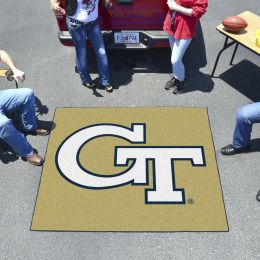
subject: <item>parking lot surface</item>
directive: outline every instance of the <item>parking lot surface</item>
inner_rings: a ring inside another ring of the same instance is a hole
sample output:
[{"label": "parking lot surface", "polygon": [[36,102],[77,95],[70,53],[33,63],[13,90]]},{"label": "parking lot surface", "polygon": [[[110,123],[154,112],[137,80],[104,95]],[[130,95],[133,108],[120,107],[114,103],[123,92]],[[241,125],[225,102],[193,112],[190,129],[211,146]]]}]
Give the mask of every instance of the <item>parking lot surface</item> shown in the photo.
[{"label": "parking lot surface", "polygon": [[[234,1],[227,0],[209,1],[208,13],[201,19],[197,37],[191,45],[185,58],[188,81],[186,90],[181,95],[174,95],[164,90],[164,84],[171,72],[169,50],[161,50],[108,52],[112,78],[116,90],[111,94],[98,89],[95,93],[81,86],[78,75],[74,73],[74,49],[62,46],[59,42],[57,36],[58,29],[48,1],[18,1],[10,0],[1,2],[0,48],[8,51],[16,62],[17,67],[26,72],[26,80],[22,85],[34,90],[41,108],[40,121],[51,121],[56,107],[155,107],[159,106],[194,107],[207,107],[209,115],[229,227],[229,232],[223,233],[120,233],[34,232],[29,230],[41,175],[41,168],[31,166],[15,156],[9,157],[0,152],[0,259],[260,259],[260,203],[256,201],[255,196],[260,187],[260,126],[255,124],[252,134],[253,153],[225,157],[220,154],[221,147],[231,142],[235,120],[236,110],[239,106],[260,100],[260,62],[259,57],[242,47],[238,47],[233,67],[229,63],[233,48],[228,49],[221,57],[214,79],[210,77],[217,54],[224,44],[224,37],[215,30],[223,18],[248,10],[260,15],[259,4],[257,0],[244,1],[240,0]],[[49,137],[29,137],[30,141],[40,154],[45,154]],[[15,83],[0,78],[0,89],[13,88]],[[97,75],[94,57],[90,72]]]}]

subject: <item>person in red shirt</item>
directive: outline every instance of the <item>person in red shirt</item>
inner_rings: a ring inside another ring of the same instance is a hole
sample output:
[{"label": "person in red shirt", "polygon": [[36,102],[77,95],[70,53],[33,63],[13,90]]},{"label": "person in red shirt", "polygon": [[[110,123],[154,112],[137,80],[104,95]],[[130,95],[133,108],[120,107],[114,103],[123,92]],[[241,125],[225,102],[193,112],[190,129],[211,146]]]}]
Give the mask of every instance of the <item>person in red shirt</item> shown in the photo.
[{"label": "person in red shirt", "polygon": [[165,87],[166,91],[172,89],[174,94],[177,94],[183,91],[186,82],[185,75],[185,69],[182,60],[185,53],[192,39],[195,35],[196,30],[196,26],[200,18],[206,11],[208,4],[208,0],[167,0],[167,4],[169,9],[164,22],[163,30],[168,33],[169,41],[172,50],[171,59],[173,74],[172,78],[166,82]]}]

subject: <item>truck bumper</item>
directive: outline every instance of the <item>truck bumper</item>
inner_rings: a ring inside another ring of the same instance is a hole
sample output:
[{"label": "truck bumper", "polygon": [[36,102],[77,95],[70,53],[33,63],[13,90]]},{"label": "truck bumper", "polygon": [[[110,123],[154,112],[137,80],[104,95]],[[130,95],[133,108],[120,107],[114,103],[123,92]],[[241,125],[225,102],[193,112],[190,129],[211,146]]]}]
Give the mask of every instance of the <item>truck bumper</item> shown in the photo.
[{"label": "truck bumper", "polygon": [[[139,43],[134,43],[122,44],[114,43],[114,32],[112,31],[102,31],[103,36],[105,44],[107,49],[143,49],[158,48],[162,48],[169,47],[168,37],[166,32],[162,31],[152,31],[148,30],[138,31],[130,31],[124,30],[122,31],[115,31],[118,32],[125,32],[123,33],[132,32],[138,32],[139,34]],[[74,46],[72,39],[68,31],[60,31],[58,35],[60,41],[63,45],[68,46]]]}]

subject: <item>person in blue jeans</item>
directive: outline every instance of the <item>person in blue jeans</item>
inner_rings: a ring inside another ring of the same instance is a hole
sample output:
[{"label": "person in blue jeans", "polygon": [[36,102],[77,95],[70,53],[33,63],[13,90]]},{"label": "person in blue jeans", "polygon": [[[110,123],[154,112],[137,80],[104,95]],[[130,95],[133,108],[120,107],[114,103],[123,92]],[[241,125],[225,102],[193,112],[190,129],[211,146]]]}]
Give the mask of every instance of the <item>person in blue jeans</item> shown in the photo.
[{"label": "person in blue jeans", "polygon": [[[236,118],[236,124],[233,135],[233,143],[226,146],[221,149],[221,153],[224,155],[232,155],[236,154],[250,151],[250,138],[253,124],[256,123],[260,123],[260,102],[249,104],[238,108]],[[256,199],[260,202],[260,190],[259,190],[256,195]]]},{"label": "person in blue jeans", "polygon": [[243,107],[238,108],[236,118],[236,124],[233,136],[233,143],[226,146],[221,149],[221,153],[224,155],[233,155],[239,153],[246,152],[250,150],[250,138],[253,124],[256,123],[260,123],[260,102],[256,102],[258,103],[254,103],[242,106]]},{"label": "person in blue jeans", "polygon": [[[79,74],[83,85],[89,88],[93,88],[97,86],[91,78],[88,67],[87,55],[87,51],[86,44],[88,39],[91,44],[97,58],[98,69],[99,73],[99,78],[101,86],[108,92],[112,92],[113,88],[110,83],[110,77],[109,72],[108,61],[105,48],[102,34],[100,29],[98,15],[98,8],[99,0],[66,0],[66,10],[60,7],[60,2],[57,0],[50,0],[52,9],[57,16],[62,15],[66,15],[66,20],[68,29],[74,43],[76,52],[76,64],[77,70]],[[111,0],[104,0],[106,6],[111,5]]]},{"label": "person in blue jeans", "polygon": [[[19,120],[19,125],[25,133],[29,134],[38,135],[46,135],[49,133],[47,130],[38,128],[37,125],[35,113],[35,99],[34,94],[32,90],[27,88],[22,88],[20,89],[12,89],[4,90],[0,91],[0,138],[12,148],[12,150],[22,157],[26,161],[34,165],[38,166],[43,165],[44,159],[38,155],[37,151],[33,148],[27,140],[24,134],[17,129],[14,124],[12,119],[15,118]],[[0,60],[8,65],[11,69],[15,80],[20,83],[24,81],[25,77],[24,72],[18,69],[7,52],[0,50]]]}]

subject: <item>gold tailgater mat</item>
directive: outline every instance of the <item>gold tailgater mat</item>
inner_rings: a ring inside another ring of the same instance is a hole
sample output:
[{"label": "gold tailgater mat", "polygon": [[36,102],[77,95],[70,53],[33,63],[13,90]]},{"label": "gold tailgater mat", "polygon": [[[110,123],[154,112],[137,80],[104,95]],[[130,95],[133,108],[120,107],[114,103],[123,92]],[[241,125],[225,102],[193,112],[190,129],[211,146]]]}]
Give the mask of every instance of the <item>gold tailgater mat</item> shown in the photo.
[{"label": "gold tailgater mat", "polygon": [[[51,132],[46,155],[46,159],[43,169],[32,222],[30,230],[63,231],[153,231],[160,232],[183,231],[228,231],[228,227],[221,187],[207,111],[207,108],[197,108],[148,107],[144,108],[57,108],[54,117],[55,128]],[[187,160],[174,161],[175,185],[176,189],[185,189],[185,204],[146,204],[145,189],[154,189],[153,164],[150,160],[148,166],[148,185],[128,185],[104,189],[90,189],[78,186],[67,180],[60,174],[55,162],[56,153],[62,142],[72,134],[80,129],[97,124],[115,124],[130,128],[133,123],[146,124],[146,144],[132,144],[126,140],[111,136],[100,137],[92,140],[83,146],[79,154],[79,160],[82,167],[95,173],[114,174],[127,170],[129,166],[114,167],[114,154],[115,146],[138,146],[161,147],[168,146],[181,147],[202,146],[204,151],[206,167],[194,166]]]}]

